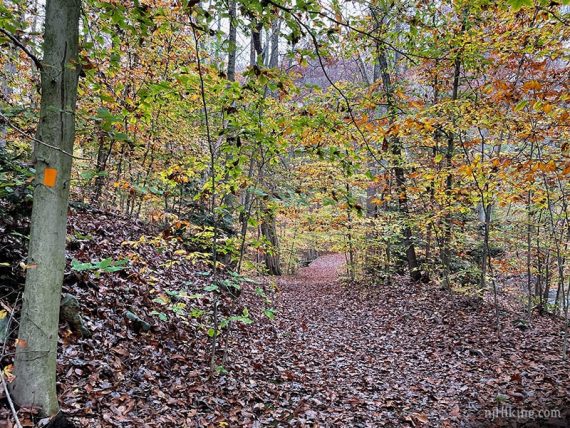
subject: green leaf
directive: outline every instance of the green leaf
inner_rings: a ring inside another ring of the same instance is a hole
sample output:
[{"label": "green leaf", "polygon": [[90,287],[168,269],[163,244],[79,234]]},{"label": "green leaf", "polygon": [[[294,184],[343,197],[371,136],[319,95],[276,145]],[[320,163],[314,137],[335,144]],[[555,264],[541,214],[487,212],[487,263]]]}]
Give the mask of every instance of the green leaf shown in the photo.
[{"label": "green leaf", "polygon": [[521,101],[516,105],[514,109],[515,111],[519,111],[525,108],[529,101],[528,100],[524,100],[522,101]]},{"label": "green leaf", "polygon": [[168,301],[164,298],[162,297],[158,297],[152,300],[152,301],[159,304],[164,305],[168,304]]},{"label": "green leaf", "polygon": [[215,367],[216,374],[224,374],[228,373],[224,366],[220,365],[219,365]]},{"label": "green leaf", "polygon": [[88,181],[96,177],[104,177],[108,176],[108,172],[104,171],[90,170],[86,171],[84,171],[80,173],[80,177],[83,179]]},{"label": "green leaf", "polygon": [[154,310],[149,313],[152,315],[157,315],[161,321],[166,321],[168,320],[168,316],[165,314],[166,313],[155,311]]},{"label": "green leaf", "polygon": [[526,6],[527,7],[532,7],[533,5],[533,1],[531,0],[507,0],[507,1],[513,9],[515,11],[517,11]]},{"label": "green leaf", "polygon": [[71,266],[72,270],[79,271],[79,272],[94,269],[94,265],[93,264],[89,262],[87,263],[83,263],[75,259],[73,259],[71,263]]},{"label": "green leaf", "polygon": [[112,260],[111,258],[106,258],[99,262],[99,268],[104,269],[110,266],[111,266]]},{"label": "green leaf", "polygon": [[199,309],[195,308],[191,310],[190,315],[193,318],[200,318],[205,312],[206,311]]},{"label": "green leaf", "polygon": [[212,291],[219,291],[219,287],[215,284],[211,284],[205,287],[204,286],[204,290],[209,292]]}]

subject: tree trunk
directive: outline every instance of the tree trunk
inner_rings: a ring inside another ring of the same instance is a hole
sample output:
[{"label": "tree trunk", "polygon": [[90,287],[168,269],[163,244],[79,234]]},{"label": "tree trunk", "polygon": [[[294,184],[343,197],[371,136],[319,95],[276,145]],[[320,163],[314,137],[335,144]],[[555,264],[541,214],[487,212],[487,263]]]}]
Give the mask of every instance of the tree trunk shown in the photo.
[{"label": "tree trunk", "polygon": [[[391,140],[391,151],[394,156],[394,160],[395,164],[393,169],[396,180],[396,190],[398,194],[398,198],[399,208],[404,217],[406,223],[403,229],[403,244],[405,249],[408,268],[412,281],[419,281],[424,279],[417,259],[411,226],[409,224],[410,217],[409,212],[405,172],[402,164],[403,160],[401,144],[399,139],[396,137]],[[397,113],[393,104],[391,78],[388,69],[388,65],[386,55],[383,49],[378,55],[379,70],[386,96],[386,102],[388,105],[388,114],[392,124],[396,119]]]},{"label": "tree trunk", "polygon": [[[265,206],[261,226],[261,232],[264,237],[271,245],[271,250],[266,252],[264,256],[266,266],[270,275],[282,275],[280,260],[278,236],[276,228],[276,222],[275,213],[269,208]],[[272,22],[272,30],[271,37],[268,37],[267,43],[270,48],[263,50],[266,52],[270,50],[269,54],[268,63],[269,67],[273,68],[277,68],[279,64],[279,42],[280,20],[278,17]],[[267,86],[265,92],[265,96],[269,95]],[[260,202],[266,204],[265,199]]]},{"label": "tree trunk", "polygon": [[280,263],[279,247],[278,238],[276,230],[276,222],[275,215],[271,210],[267,210],[264,214],[261,224],[261,233],[266,238],[270,245],[270,250],[265,252],[265,256],[264,257],[267,270],[270,275],[280,276],[282,273]]},{"label": "tree trunk", "polygon": [[269,68],[278,68],[279,64],[279,42],[281,26],[281,19],[277,16],[272,23],[270,40],[271,44],[269,60]]},{"label": "tree trunk", "polygon": [[77,94],[78,72],[78,51],[80,0],[48,0],[46,6],[43,66],[41,72],[42,97],[37,139],[60,149],[56,150],[41,144],[36,145],[34,155],[36,170],[36,182],[34,194],[26,282],[18,337],[20,339],[15,358],[15,380],[12,385],[12,395],[17,405],[39,407],[41,413],[46,416],[55,415],[59,410],[56,392],[56,360],[60,301],[65,261],[65,248],[67,213],[72,160],[71,156],[75,134],[74,116]]},{"label": "tree trunk", "polygon": [[[4,71],[5,75],[2,78],[0,84],[0,94],[4,100],[8,103],[10,102],[12,93],[13,91],[8,80],[8,77],[16,73],[16,68],[10,60],[5,63],[4,67]],[[8,129],[8,125],[2,117],[0,117],[0,152],[4,151],[6,147],[6,142]]]},{"label": "tree trunk", "polygon": [[392,145],[392,152],[395,156],[397,164],[394,168],[394,172],[396,179],[396,186],[398,194],[398,198],[399,208],[404,217],[404,221],[406,222],[402,231],[403,237],[403,244],[405,249],[408,268],[412,281],[418,281],[422,280],[422,273],[417,259],[411,227],[408,223],[410,219],[408,204],[406,182],[405,172],[401,165],[402,157],[400,142],[398,138],[394,138]]},{"label": "tree trunk", "polygon": [[[444,232],[442,251],[442,262],[444,270],[444,282],[446,287],[450,288],[450,280],[449,280],[451,260],[452,259],[451,248],[452,231],[451,228],[451,216],[448,211],[445,215],[443,224]],[[455,149],[454,134],[450,131],[447,136],[447,146],[445,154],[445,166],[447,171],[445,189],[447,200],[447,204],[451,203],[453,183],[452,169],[452,162]],[[458,98],[459,83],[461,67],[461,58],[457,55],[454,62],[454,68],[452,94],[452,101],[456,101]],[[462,28],[463,33],[465,26],[465,22]]]},{"label": "tree trunk", "polygon": [[229,45],[228,59],[227,70],[227,79],[230,81],[235,81],[236,60],[237,42],[237,13],[236,0],[229,0],[229,33],[228,37]]}]

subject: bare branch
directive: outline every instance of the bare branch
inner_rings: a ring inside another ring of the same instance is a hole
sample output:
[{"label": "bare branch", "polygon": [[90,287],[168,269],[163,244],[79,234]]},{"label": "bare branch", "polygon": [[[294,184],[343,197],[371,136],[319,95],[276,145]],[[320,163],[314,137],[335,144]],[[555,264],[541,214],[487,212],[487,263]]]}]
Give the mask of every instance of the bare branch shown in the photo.
[{"label": "bare branch", "polygon": [[[422,59],[439,60],[445,59],[448,55],[447,54],[442,57],[433,57],[414,53],[406,52],[398,48],[391,43],[377,36],[372,33],[353,26],[348,22],[344,22],[320,11],[310,11],[304,11],[310,15],[320,16],[322,18],[326,19],[331,22],[344,27],[356,33],[367,37],[379,43],[384,45],[408,59],[412,64],[416,65],[417,63],[413,58],[413,57]],[[265,0],[270,4],[281,10],[289,14],[306,29],[306,24],[300,22],[300,18],[295,15],[294,9],[279,4],[272,0]]]},{"label": "bare branch", "polygon": [[0,117],[4,120],[7,125],[23,136],[31,140],[36,143],[40,144],[52,149],[60,152],[75,159],[80,160],[93,160],[90,158],[78,157],[58,147],[51,145],[32,136],[28,134],[24,131],[15,125],[10,121],[8,117],[1,113],[0,112]]},{"label": "bare branch", "polygon": [[41,61],[15,36],[10,33],[4,29],[0,27],[0,33],[4,34],[7,37],[11,40],[13,44],[20,48],[28,57],[30,57],[38,69],[41,69],[42,67]]}]

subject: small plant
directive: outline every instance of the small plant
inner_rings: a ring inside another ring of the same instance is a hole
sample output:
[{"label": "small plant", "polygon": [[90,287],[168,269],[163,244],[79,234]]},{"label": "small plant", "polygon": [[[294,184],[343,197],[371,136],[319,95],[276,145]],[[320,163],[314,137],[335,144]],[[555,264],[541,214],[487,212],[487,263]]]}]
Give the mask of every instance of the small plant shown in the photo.
[{"label": "small plant", "polygon": [[99,261],[86,262],[86,263],[73,259],[71,263],[71,269],[78,272],[89,271],[93,271],[97,277],[102,273],[111,273],[123,270],[128,268],[129,259],[114,260],[110,258],[106,258]]},{"label": "small plant", "polygon": [[276,315],[276,311],[272,306],[272,302],[267,296],[265,292],[261,287],[257,286],[255,291],[256,295],[263,299],[263,301],[266,306],[266,307],[263,311],[264,316],[271,320],[274,320]]},{"label": "small plant", "polygon": [[[175,315],[180,318],[187,318],[188,316],[192,318],[199,318],[203,315],[204,311],[197,308],[192,308],[189,313],[186,308],[188,304],[184,301],[199,299],[204,297],[204,294],[189,294],[185,291],[171,290],[166,290],[164,294],[161,294],[157,297],[153,299],[153,302],[160,304],[169,310]],[[152,315],[158,316],[161,321],[168,321],[168,316],[165,312],[154,310],[149,313]]]}]

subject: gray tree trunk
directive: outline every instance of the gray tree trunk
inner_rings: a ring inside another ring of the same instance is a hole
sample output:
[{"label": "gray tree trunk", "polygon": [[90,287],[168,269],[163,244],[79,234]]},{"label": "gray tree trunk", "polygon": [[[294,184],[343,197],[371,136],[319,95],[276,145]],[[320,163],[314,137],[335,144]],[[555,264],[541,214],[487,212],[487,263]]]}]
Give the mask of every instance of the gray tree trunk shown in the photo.
[{"label": "gray tree trunk", "polygon": [[276,228],[276,222],[275,213],[268,208],[263,215],[260,227],[262,235],[266,238],[270,245],[269,251],[265,252],[264,259],[268,274],[281,277],[282,273],[280,262],[280,251],[278,238]]},{"label": "gray tree trunk", "polygon": [[278,17],[273,20],[271,31],[271,38],[270,36],[271,47],[269,59],[269,64],[268,64],[270,68],[278,68],[279,64],[279,44],[281,24],[281,19]]},{"label": "gray tree trunk", "polygon": [[237,13],[236,0],[230,0],[229,5],[229,33],[228,37],[229,45],[228,61],[227,70],[227,77],[229,81],[235,81],[236,62],[237,40]]},{"label": "gray tree trunk", "polygon": [[[280,263],[280,251],[276,223],[275,213],[266,207],[264,207],[264,213],[261,225],[261,232],[271,245],[271,251],[265,253],[264,259],[269,274],[278,276],[282,275]],[[273,22],[271,35],[267,39],[269,53],[268,64],[270,68],[278,68],[279,64],[279,45],[280,21],[278,16]],[[265,91],[265,97],[268,93],[267,87]],[[270,183],[268,187],[273,187]],[[272,96],[277,95],[273,92]],[[264,200],[262,203],[266,203]]]},{"label": "gray tree trunk", "polygon": [[16,348],[15,365],[15,380],[12,385],[12,395],[17,405],[39,407],[41,413],[46,416],[55,415],[59,410],[56,392],[56,360],[60,301],[65,261],[65,248],[67,213],[72,159],[67,153],[72,153],[75,134],[74,116],[77,94],[79,21],[81,0],[48,0],[46,6],[43,57],[41,75],[42,96],[37,139],[58,148],[54,149],[42,144],[36,144],[34,155],[36,174],[26,281],[19,332],[20,345]]}]

